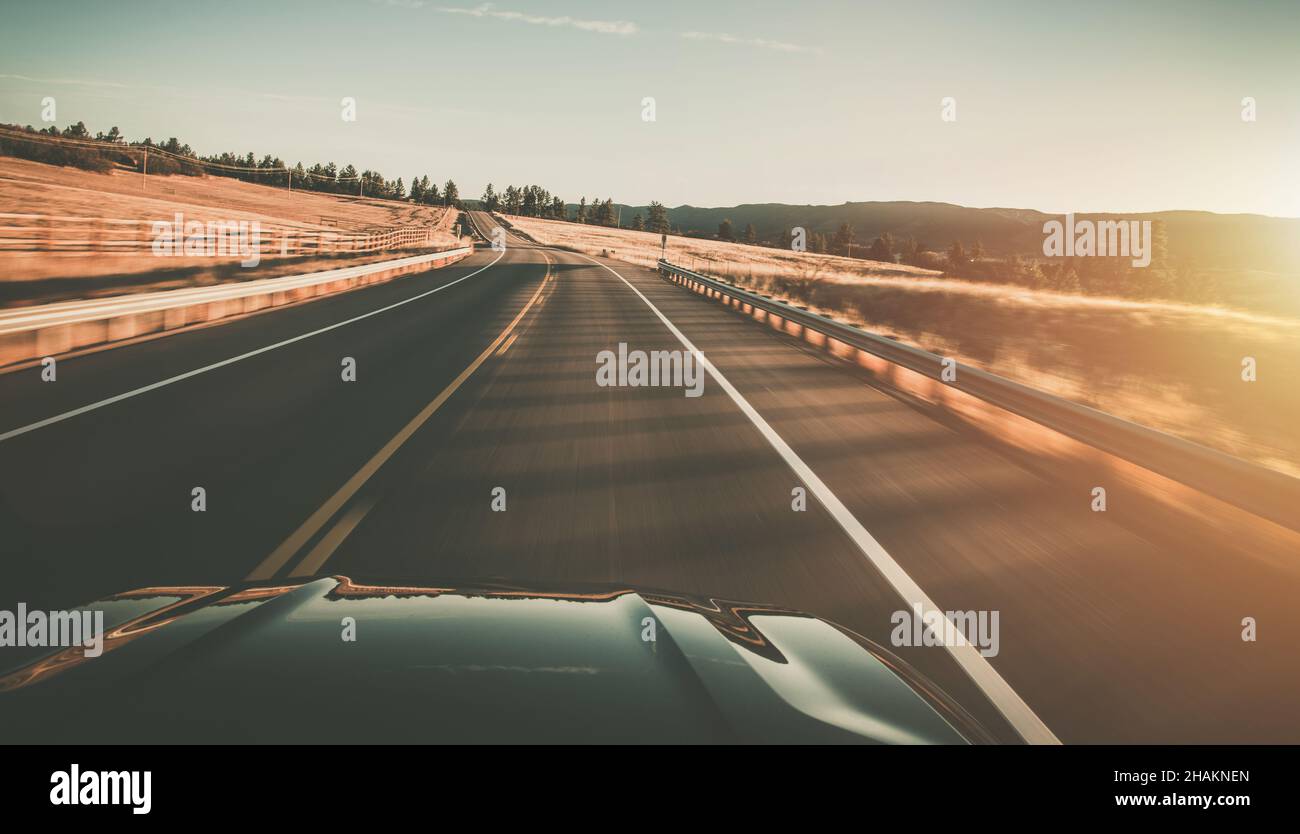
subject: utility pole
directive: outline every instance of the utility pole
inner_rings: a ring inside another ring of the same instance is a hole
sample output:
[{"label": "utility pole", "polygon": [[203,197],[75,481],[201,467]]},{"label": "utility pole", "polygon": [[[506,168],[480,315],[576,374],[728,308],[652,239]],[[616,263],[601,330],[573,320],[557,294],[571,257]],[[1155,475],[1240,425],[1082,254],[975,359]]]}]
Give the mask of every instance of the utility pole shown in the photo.
[{"label": "utility pole", "polygon": [[147,170],[148,150],[146,146],[144,150],[142,173],[142,191],[147,190]]}]

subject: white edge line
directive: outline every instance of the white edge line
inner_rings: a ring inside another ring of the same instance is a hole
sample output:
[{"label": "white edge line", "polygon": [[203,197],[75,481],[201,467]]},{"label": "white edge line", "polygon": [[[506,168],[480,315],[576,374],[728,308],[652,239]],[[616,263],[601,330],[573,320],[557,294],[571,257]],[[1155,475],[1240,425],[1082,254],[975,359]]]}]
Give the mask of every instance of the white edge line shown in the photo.
[{"label": "white edge line", "polygon": [[[924,612],[942,611],[857,519],[816,474],[779,435],[747,400],[683,333],[637,288],[614,269],[582,253],[573,252],[610,272],[630,288],[697,359],[795,473],[809,488],[860,550],[909,605],[921,604]],[[1056,736],[971,643],[945,646],[954,659],[1006,719],[1027,742],[1034,744],[1061,744]]]},{"label": "white edge line", "polygon": [[504,252],[490,263],[458,279],[397,302],[334,324],[223,360],[134,389],[0,434],[1,442],[80,415],[166,386],[324,333],[416,301],[466,280],[495,265],[503,257]]}]

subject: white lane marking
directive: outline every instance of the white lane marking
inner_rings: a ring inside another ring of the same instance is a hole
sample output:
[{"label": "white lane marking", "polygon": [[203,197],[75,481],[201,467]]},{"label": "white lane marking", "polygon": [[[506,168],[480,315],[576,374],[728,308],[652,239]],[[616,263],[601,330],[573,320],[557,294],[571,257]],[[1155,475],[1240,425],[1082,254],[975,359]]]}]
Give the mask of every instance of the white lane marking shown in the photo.
[{"label": "white lane marking", "polygon": [[80,415],[169,385],[324,333],[416,301],[466,280],[495,265],[504,256],[502,252],[490,263],[456,280],[411,297],[340,322],[223,360],[134,389],[0,434],[1,442]]},{"label": "white lane marking", "polygon": [[[581,253],[573,252],[610,272],[631,289],[698,360],[796,474],[808,487],[871,563],[887,580],[909,605],[920,603],[924,612],[942,611],[857,519],[818,476],[779,435],[747,400],[683,333],[634,285],[612,268]],[[1032,744],[1060,744],[1057,737],[998,673],[972,644],[946,647],[954,659],[1024,739]]]}]

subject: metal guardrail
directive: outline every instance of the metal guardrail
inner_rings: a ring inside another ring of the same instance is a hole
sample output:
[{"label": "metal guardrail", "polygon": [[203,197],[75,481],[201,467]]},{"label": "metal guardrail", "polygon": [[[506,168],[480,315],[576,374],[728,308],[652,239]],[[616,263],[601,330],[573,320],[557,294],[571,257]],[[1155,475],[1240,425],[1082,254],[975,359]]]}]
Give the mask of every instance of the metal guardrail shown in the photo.
[{"label": "metal guardrail", "polygon": [[18,367],[21,363],[61,355],[77,350],[166,332],[272,308],[388,280],[409,273],[450,263],[472,254],[473,248],[463,246],[452,249],[321,272],[245,281],[211,287],[199,287],[70,302],[0,311],[0,369]]},{"label": "metal guardrail", "polygon": [[57,303],[35,307],[0,311],[0,335],[55,326],[76,324],[128,315],[158,312],[201,304],[231,301],[273,293],[288,293],[383,272],[447,260],[470,254],[473,250],[468,246],[438,252],[325,271],[231,283],[208,287],[198,287]]},{"label": "metal guardrail", "polygon": [[1290,529],[1300,532],[1300,479],[1061,398],[972,367],[957,364],[953,381],[942,380],[944,357],[886,338],[661,260],[657,263],[660,274],[679,283],[711,290],[922,375],[1090,446]]}]

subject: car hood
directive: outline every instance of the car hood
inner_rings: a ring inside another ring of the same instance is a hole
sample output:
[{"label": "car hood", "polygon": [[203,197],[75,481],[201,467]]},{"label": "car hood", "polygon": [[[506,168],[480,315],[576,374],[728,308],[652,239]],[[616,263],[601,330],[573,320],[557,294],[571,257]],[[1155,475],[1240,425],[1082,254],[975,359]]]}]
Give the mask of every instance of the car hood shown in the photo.
[{"label": "car hood", "polygon": [[972,718],[889,652],[838,626],[795,611],[625,588],[557,592],[495,585],[435,587],[369,584],[338,576],[285,584],[148,588],[117,595],[85,607],[105,612],[103,654],[92,658],[80,647],[60,650],[0,673],[0,739],[34,742],[557,742],[962,743],[989,739]]}]

